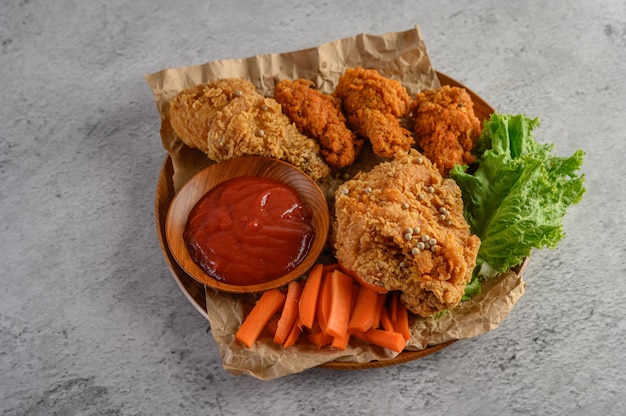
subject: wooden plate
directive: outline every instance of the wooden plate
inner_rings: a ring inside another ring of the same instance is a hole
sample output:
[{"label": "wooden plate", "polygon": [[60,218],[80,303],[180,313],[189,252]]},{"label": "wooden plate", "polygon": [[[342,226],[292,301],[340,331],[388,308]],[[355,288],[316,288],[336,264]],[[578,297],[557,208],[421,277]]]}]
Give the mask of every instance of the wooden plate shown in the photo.
[{"label": "wooden plate", "polygon": [[[155,212],[156,227],[162,253],[171,273],[182,292],[196,309],[207,319],[205,289],[203,285],[192,278],[180,267],[172,255],[166,241],[165,226],[167,213],[175,193],[172,178],[174,172],[172,162],[168,154],[163,162],[156,187]],[[345,370],[352,370],[385,367],[404,363],[418,359],[441,350],[457,341],[453,340],[448,342],[417,351],[405,351],[394,358],[389,360],[365,363],[334,362],[323,364],[322,368]],[[441,84],[465,88],[472,98],[474,103],[474,110],[476,115],[481,121],[488,118],[495,110],[478,95],[457,81],[444,74],[437,72]],[[516,272],[521,275],[526,265],[527,260],[517,268]]]}]

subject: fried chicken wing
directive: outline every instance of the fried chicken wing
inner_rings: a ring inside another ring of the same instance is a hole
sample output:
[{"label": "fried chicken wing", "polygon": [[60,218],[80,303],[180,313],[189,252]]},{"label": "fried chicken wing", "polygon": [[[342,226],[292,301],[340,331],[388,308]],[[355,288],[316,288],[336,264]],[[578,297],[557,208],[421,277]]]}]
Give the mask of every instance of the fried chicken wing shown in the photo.
[{"label": "fried chicken wing", "polygon": [[369,139],[376,154],[380,156],[392,158],[397,152],[409,150],[414,141],[410,132],[401,126],[400,118],[407,114],[410,98],[405,88],[397,81],[384,77],[376,70],[357,67],[346,69],[345,73],[340,77],[334,95],[342,101],[343,108],[347,114],[348,126],[360,136]]},{"label": "fried chicken wing", "polygon": [[190,147],[206,152],[207,148],[208,123],[216,114],[222,108],[238,95],[257,93],[254,85],[248,81],[236,78],[218,80],[210,83],[199,84],[182,91],[170,102],[170,122],[174,131],[181,140]]},{"label": "fried chicken wing", "polygon": [[463,215],[463,203],[460,189],[452,179],[444,179],[428,159],[413,149],[408,153],[399,154],[393,161],[381,163],[368,172],[360,173],[342,185],[335,193],[335,215],[331,236],[332,247],[339,262],[366,282],[393,290],[402,290],[401,301],[413,312],[424,317],[431,316],[439,311],[456,306],[460,301],[475,266],[480,239],[472,234]]},{"label": "fried chicken wing", "polygon": [[346,119],[341,110],[341,102],[335,97],[315,89],[312,80],[298,79],[294,81],[284,80],[275,85],[274,98],[282,107],[283,112],[292,120],[300,132],[317,140],[321,147],[321,153],[328,166],[337,169],[345,167],[353,163],[362,145],[362,140],[357,140],[355,135],[346,125]]},{"label": "fried chicken wing", "polygon": [[425,155],[435,163],[442,175],[447,176],[455,164],[472,164],[476,158],[471,152],[481,132],[481,124],[474,112],[472,99],[465,89],[456,87],[444,86],[437,89],[424,91],[416,95],[410,106],[410,112],[415,121],[414,128],[416,138]]}]

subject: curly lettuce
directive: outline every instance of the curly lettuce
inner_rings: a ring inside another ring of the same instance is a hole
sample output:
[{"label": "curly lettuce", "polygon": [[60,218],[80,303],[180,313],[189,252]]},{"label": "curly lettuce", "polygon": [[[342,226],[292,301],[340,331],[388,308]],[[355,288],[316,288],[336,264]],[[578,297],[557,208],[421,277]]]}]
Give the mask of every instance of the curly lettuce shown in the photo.
[{"label": "curly lettuce", "polygon": [[450,174],[462,190],[465,216],[471,229],[481,240],[474,277],[465,290],[468,298],[479,291],[481,280],[507,270],[521,263],[525,257],[529,256],[533,248],[554,248],[564,236],[562,221],[568,207],[579,202],[585,191],[583,174],[579,174],[585,153],[578,149],[572,156],[564,158],[553,155],[553,145],[536,143],[531,132],[541,123],[537,118],[532,119],[522,115],[506,115],[494,113],[484,124],[484,129],[478,143],[484,151],[472,167],[471,174],[466,166],[457,165]]}]

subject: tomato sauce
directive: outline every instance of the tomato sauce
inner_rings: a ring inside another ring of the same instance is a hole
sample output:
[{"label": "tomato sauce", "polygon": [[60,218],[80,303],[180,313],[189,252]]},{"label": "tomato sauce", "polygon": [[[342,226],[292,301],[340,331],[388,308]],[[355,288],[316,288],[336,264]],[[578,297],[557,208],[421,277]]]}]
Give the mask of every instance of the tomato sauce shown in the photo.
[{"label": "tomato sauce", "polygon": [[183,237],[192,258],[206,273],[219,281],[235,285],[249,285],[263,283],[280,277],[292,270],[304,259],[309,250],[315,234],[311,209],[305,205],[295,190],[279,182],[266,178],[245,176],[228,180],[217,185],[199,200],[190,213]]}]

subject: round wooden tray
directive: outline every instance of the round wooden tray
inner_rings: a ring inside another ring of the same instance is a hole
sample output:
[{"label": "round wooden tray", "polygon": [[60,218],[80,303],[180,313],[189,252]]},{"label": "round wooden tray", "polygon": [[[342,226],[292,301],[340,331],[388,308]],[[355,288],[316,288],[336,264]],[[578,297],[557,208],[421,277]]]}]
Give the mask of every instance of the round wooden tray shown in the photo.
[{"label": "round wooden tray", "polygon": [[[178,265],[168,247],[165,234],[165,225],[168,209],[174,196],[173,173],[172,161],[169,156],[166,156],[159,174],[156,190],[155,213],[156,227],[162,253],[171,273],[182,292],[192,304],[207,320],[205,289],[203,285],[192,278]],[[320,367],[332,369],[352,370],[390,366],[415,360],[439,351],[457,341],[453,340],[448,342],[417,351],[405,351],[392,359],[367,363],[333,362],[324,364]],[[441,84],[461,87],[466,89],[474,101],[474,110],[477,117],[482,121],[490,116],[495,110],[475,93],[455,80],[441,73],[437,72]],[[521,274],[521,269],[517,272]]]}]

